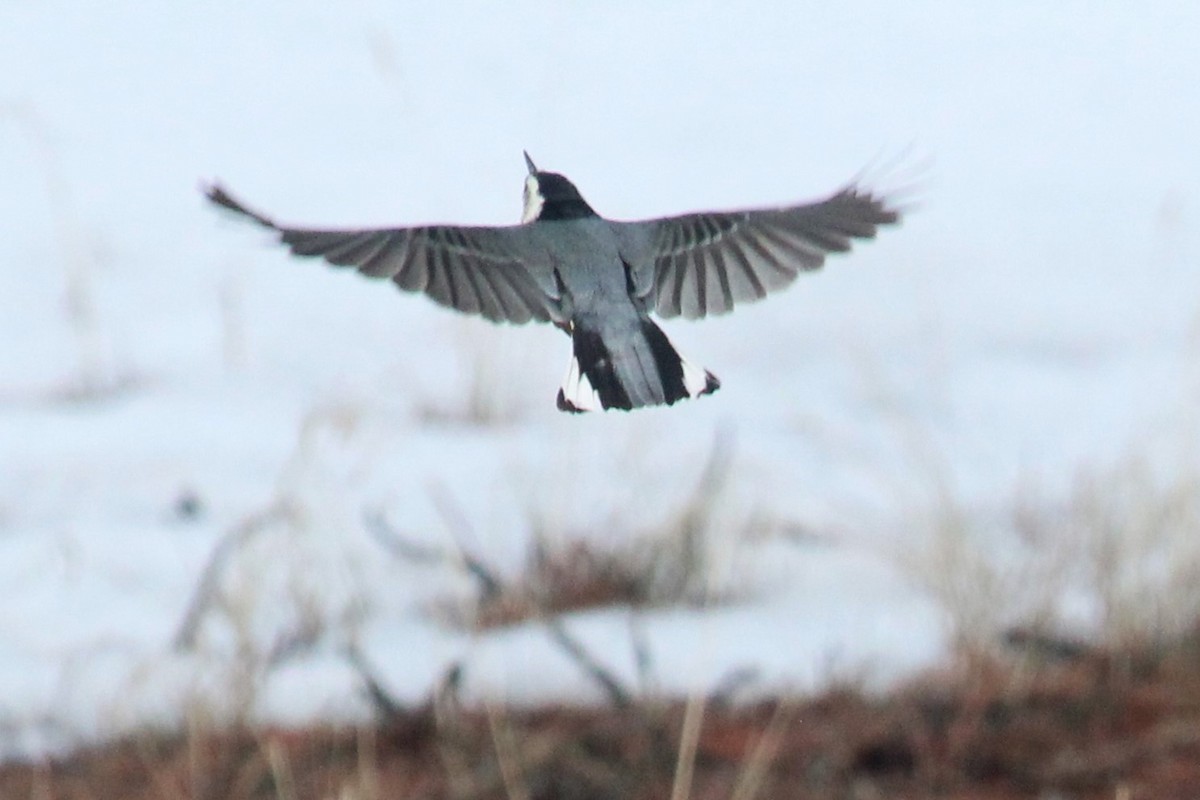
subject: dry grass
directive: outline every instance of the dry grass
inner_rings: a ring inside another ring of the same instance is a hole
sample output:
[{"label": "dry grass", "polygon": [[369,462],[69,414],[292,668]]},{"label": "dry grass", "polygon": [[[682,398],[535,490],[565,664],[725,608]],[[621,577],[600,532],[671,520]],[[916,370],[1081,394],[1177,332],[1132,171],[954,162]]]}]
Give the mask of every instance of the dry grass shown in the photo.
[{"label": "dry grass", "polygon": [[1130,457],[1108,470],[1080,473],[1065,498],[1052,500],[1021,487],[1001,510],[985,515],[947,494],[916,517],[913,525],[921,534],[919,544],[898,555],[903,568],[934,598],[945,613],[954,640],[966,651],[992,647],[1006,630],[1020,626],[1043,632],[1075,631],[1093,641],[1117,647],[1150,645],[1176,639],[1191,629],[1200,615],[1200,473],[1191,464],[1153,469],[1145,459]]},{"label": "dry grass", "polygon": [[196,730],[177,735],[134,737],[59,759],[0,767],[0,797],[75,800],[97,797],[271,799],[476,798],[734,798],[947,798],[951,800],[1029,798],[1164,800],[1193,798],[1200,783],[1200,634],[1199,630],[1151,649],[1094,649],[1031,668],[1025,655],[965,660],[879,698],[842,688],[813,698],[788,698],[746,706],[677,701],[615,708],[476,709],[427,705],[395,712],[382,725],[353,729]]},{"label": "dry grass", "polygon": [[728,442],[719,436],[688,499],[657,527],[630,535],[621,530],[608,537],[592,529],[568,536],[537,515],[531,513],[525,538],[531,543],[522,570],[507,576],[472,552],[468,543],[479,540],[462,509],[446,487],[432,486],[431,495],[456,546],[446,550],[417,543],[376,515],[368,525],[378,541],[398,559],[433,566],[447,566],[470,575],[476,589],[471,596],[449,598],[435,604],[430,613],[449,627],[478,631],[517,624],[554,615],[594,608],[623,607],[642,609],[685,606],[699,609],[733,599],[733,592],[716,585],[712,539],[738,539],[742,532],[726,537],[717,515],[730,477],[731,454]]},{"label": "dry grass", "polygon": [[42,178],[49,213],[54,230],[54,241],[59,249],[58,260],[64,277],[62,315],[75,343],[76,362],[73,369],[65,373],[62,383],[48,389],[43,398],[52,402],[79,403],[103,399],[135,387],[138,378],[118,368],[107,322],[96,289],[98,268],[103,260],[104,245],[98,234],[86,229],[75,208],[72,192],[55,140],[55,133],[34,103],[16,101],[0,102],[0,123],[11,123],[30,144],[31,156]]},{"label": "dry grass", "polygon": [[[1185,469],[1162,476],[1132,466],[1081,480],[1067,502],[1052,506],[1022,500],[988,530],[963,510],[943,504],[927,549],[913,554],[911,566],[943,603],[962,643],[948,665],[881,696],[843,685],[816,697],[780,697],[742,706],[701,695],[684,700],[644,696],[618,683],[570,637],[557,618],[565,610],[600,605],[649,603],[666,585],[678,603],[706,584],[706,530],[726,472],[724,455],[715,455],[691,502],[669,526],[658,558],[691,565],[692,573],[657,584],[656,571],[624,552],[603,554],[579,543],[534,551],[526,571],[504,579],[465,550],[443,555],[477,578],[478,591],[469,624],[486,627],[538,618],[572,658],[607,691],[608,706],[521,708],[463,706],[451,688],[416,708],[388,699],[364,667],[360,671],[382,722],[361,728],[253,729],[242,722],[225,728],[202,724],[172,735],[144,734],[58,759],[0,767],[0,798],[260,798],[364,800],[387,797],[548,800],[555,798],[799,798],[887,798],[1125,800],[1194,798],[1200,782],[1200,627],[1193,601],[1198,483]],[[1053,606],[1064,590],[1086,593],[1098,610],[1099,634],[1086,642],[1053,634]],[[996,529],[1017,534],[1017,556],[989,546]],[[465,524],[446,498],[449,527]]]},{"label": "dry grass", "polygon": [[471,602],[445,601],[435,611],[436,616],[453,626],[478,631],[514,625],[548,614],[559,614],[595,608],[620,607],[644,608],[665,601],[656,595],[645,564],[622,553],[603,552],[586,539],[554,550],[535,545],[524,571],[512,582],[500,586],[498,591],[479,593]]},{"label": "dry grass", "polygon": [[210,666],[186,699],[188,717],[219,723],[240,723],[253,716],[261,690],[272,673],[286,663],[305,656],[323,643],[352,640],[370,602],[355,580],[356,562],[336,548],[332,551],[323,544],[355,523],[340,493],[342,485],[355,479],[358,466],[352,443],[360,422],[356,408],[335,406],[314,408],[300,426],[295,449],[282,468],[273,497],[261,509],[244,517],[217,541],[193,591],[170,644],[175,651],[203,657]]}]

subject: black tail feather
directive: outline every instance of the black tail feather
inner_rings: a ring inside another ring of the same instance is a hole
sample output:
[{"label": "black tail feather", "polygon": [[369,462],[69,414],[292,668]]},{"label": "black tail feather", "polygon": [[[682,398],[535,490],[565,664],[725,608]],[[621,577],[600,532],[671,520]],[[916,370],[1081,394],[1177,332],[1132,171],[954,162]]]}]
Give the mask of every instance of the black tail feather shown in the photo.
[{"label": "black tail feather", "polygon": [[644,406],[671,405],[681,400],[713,393],[721,384],[710,372],[692,365],[683,359],[662,330],[650,318],[642,318],[638,327],[621,327],[603,334],[576,321],[572,325],[573,357],[557,400],[560,410],[575,412],[603,409],[630,409]]},{"label": "black tail feather", "polygon": [[690,395],[685,385],[683,362],[681,357],[667,338],[664,332],[650,319],[642,319],[642,330],[651,351],[662,385],[665,403],[672,406],[677,400],[687,399]]},{"label": "black tail feather", "polygon": [[627,391],[615,373],[612,355],[602,337],[599,333],[577,326],[573,333],[573,351],[580,370],[586,377],[599,396],[602,406],[606,409],[616,408],[629,410],[633,407]]}]

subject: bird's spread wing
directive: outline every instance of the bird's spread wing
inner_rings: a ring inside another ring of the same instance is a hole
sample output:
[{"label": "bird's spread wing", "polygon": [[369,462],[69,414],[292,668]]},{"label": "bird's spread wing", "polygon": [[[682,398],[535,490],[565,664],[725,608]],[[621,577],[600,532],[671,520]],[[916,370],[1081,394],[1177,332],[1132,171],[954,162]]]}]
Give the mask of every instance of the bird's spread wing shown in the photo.
[{"label": "bird's spread wing", "polygon": [[731,311],[737,303],[754,301],[790,284],[801,271],[818,269],[828,253],[847,251],[853,239],[872,238],[879,226],[896,222],[900,215],[881,197],[852,185],[822,201],[783,208],[704,213],[635,222],[613,223],[626,261],[631,265],[631,285],[646,309],[668,318],[680,315],[692,319]]},{"label": "bird's spread wing", "polygon": [[481,227],[438,225],[390,229],[330,230],[285,227],[240,203],[219,186],[208,187],[206,194],[212,202],[246,217],[278,233],[280,239],[296,256],[319,257],[336,266],[354,267],[365,276],[390,279],[405,291],[423,292],[437,302],[461,312],[480,315],[490,320],[518,323],[557,320],[561,286],[555,281],[551,265],[539,262],[537,245],[527,226]]}]

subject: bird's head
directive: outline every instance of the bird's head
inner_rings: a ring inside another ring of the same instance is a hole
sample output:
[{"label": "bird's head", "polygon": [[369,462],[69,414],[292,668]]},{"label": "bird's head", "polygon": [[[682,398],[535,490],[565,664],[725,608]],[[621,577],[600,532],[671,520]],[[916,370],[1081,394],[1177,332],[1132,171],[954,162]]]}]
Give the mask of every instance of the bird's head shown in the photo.
[{"label": "bird's head", "polygon": [[524,187],[524,209],[521,222],[568,220],[596,216],[596,212],[587,203],[573,184],[561,174],[538,170],[529,155],[524,153],[528,172]]}]

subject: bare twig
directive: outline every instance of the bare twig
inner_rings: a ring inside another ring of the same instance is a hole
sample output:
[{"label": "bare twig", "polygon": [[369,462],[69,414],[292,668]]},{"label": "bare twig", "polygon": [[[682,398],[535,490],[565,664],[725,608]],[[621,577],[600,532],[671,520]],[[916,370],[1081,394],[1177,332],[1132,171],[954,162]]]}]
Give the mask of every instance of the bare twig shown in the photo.
[{"label": "bare twig", "polygon": [[265,744],[266,758],[269,765],[278,800],[295,800],[296,796],[294,781],[286,750],[279,742],[273,739],[268,739]]},{"label": "bare twig", "polygon": [[761,790],[767,770],[776,754],[790,720],[796,701],[790,694],[778,703],[766,727],[756,743],[744,768],[741,772],[734,790],[730,800],[753,800]]},{"label": "bare twig", "polygon": [[508,800],[531,800],[528,787],[523,779],[521,759],[511,726],[504,717],[503,709],[494,703],[488,703],[487,708],[487,717],[496,753],[496,758]]},{"label": "bare twig", "polygon": [[363,683],[367,696],[376,712],[377,716],[384,720],[395,719],[403,715],[404,711],[403,705],[387,691],[378,680],[357,645],[351,642],[344,650],[348,662]]},{"label": "bare twig", "polygon": [[706,694],[700,691],[694,691],[689,698],[685,710],[679,744],[675,775],[672,787],[671,800],[684,800],[690,795],[700,732],[706,705]]},{"label": "bare twig", "polygon": [[675,526],[676,533],[675,547],[669,547],[669,552],[659,553],[657,560],[666,576],[658,590],[663,595],[685,597],[704,603],[708,601],[708,552],[707,539],[715,507],[725,488],[732,464],[733,452],[733,434],[725,428],[716,433],[711,451],[695,488]]},{"label": "bare twig", "polygon": [[220,582],[228,561],[244,546],[273,523],[288,518],[289,510],[283,504],[278,504],[260,513],[250,516],[220,539],[209,558],[172,642],[173,648],[178,651],[189,651],[194,649],[204,617],[215,602],[220,589]]},{"label": "bare twig", "polygon": [[376,511],[367,514],[364,520],[366,529],[378,543],[394,557],[404,561],[416,564],[443,565],[458,560],[449,550],[435,546],[412,541],[392,525],[381,512]]},{"label": "bare twig", "polygon": [[65,386],[57,395],[66,400],[84,400],[109,394],[126,386],[133,376],[117,374],[110,341],[106,331],[95,285],[95,275],[98,258],[93,235],[83,230],[71,194],[70,186],[51,126],[33,103],[21,101],[0,101],[0,122],[9,121],[25,136],[32,147],[34,160],[40,172],[49,206],[50,220],[55,229],[52,240],[61,250],[60,258],[65,278],[65,315],[76,342],[77,367],[76,386]]},{"label": "bare twig", "polygon": [[[541,608],[536,608],[537,616],[545,627],[549,635],[585,673],[597,683],[615,708],[623,709],[632,706],[632,695],[611,672],[599,663],[568,631],[560,619]],[[474,538],[468,521],[449,491],[442,488],[435,498],[435,502],[451,530],[461,550],[461,564],[479,580],[484,599],[501,596],[505,590],[504,582],[489,566],[466,550],[464,540]],[[537,599],[530,598],[532,603],[537,604]]]},{"label": "bare twig", "polygon": [[479,581],[484,601],[501,595],[503,587],[502,582],[497,575],[475,556],[467,546],[466,542],[475,538],[469,522],[449,489],[436,482],[430,485],[431,498],[437,510],[447,525],[458,548],[458,553],[463,567]]},{"label": "bare twig", "polygon": [[[391,525],[381,513],[375,512],[367,515],[364,524],[375,540],[395,557],[410,563],[436,565],[447,565],[460,568],[475,578],[479,584],[482,600],[490,600],[502,594],[502,583],[498,576],[477,557],[470,553],[462,542],[455,536],[456,547],[452,549],[439,547],[413,541]],[[444,518],[453,520],[451,533],[467,523],[447,495],[437,505]]]},{"label": "bare twig", "polygon": [[[439,489],[435,502],[459,548],[457,556],[442,550],[412,543],[399,534],[379,514],[368,517],[368,526],[378,540],[392,552],[411,560],[428,563],[454,563],[476,578],[482,595],[481,602],[501,596],[506,593],[506,585],[500,575],[482,560],[467,551],[465,541],[474,538],[469,523],[449,490]],[[534,612],[546,629],[549,636],[599,687],[615,708],[624,709],[633,705],[633,696],[616,677],[586,650],[568,631],[560,619],[536,605],[536,600],[531,598],[530,602],[535,604]]]},{"label": "bare twig", "polygon": [[552,641],[559,645],[580,668],[600,686],[615,709],[629,709],[633,704],[632,695],[611,672],[599,663],[566,629],[559,618],[550,616],[543,616],[542,621]]},{"label": "bare twig", "polygon": [[634,613],[629,615],[629,632],[640,689],[643,696],[651,694],[655,688],[653,655],[639,614]]}]

